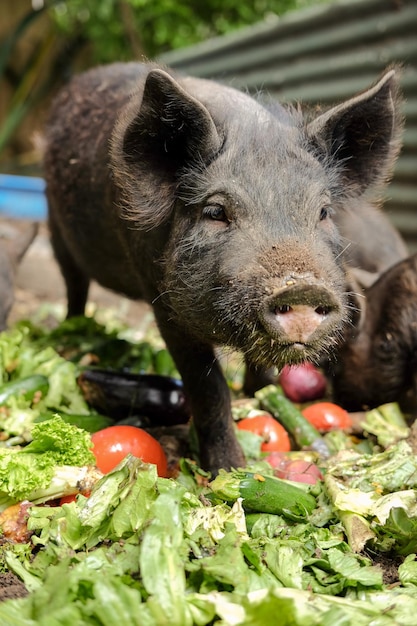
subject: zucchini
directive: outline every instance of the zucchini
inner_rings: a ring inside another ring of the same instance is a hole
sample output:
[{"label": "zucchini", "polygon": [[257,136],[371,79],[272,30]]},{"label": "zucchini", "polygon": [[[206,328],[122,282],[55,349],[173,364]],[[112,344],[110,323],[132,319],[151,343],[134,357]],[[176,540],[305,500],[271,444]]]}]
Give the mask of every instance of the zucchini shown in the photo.
[{"label": "zucchini", "polygon": [[330,451],[325,440],[317,429],[311,424],[306,419],[294,404],[285,396],[281,387],[277,385],[268,385],[255,393],[255,397],[259,400],[263,409],[271,413],[275,419],[281,423],[292,436],[297,445],[301,448],[307,448],[315,451],[323,457],[330,457]]},{"label": "zucchini", "polygon": [[44,376],[39,374],[35,374],[31,376],[6,383],[0,387],[0,406],[4,404],[8,399],[14,396],[19,397],[23,396],[27,400],[32,401],[36,393],[37,394],[42,394],[43,397],[48,392],[49,386],[48,379]]},{"label": "zucchini", "polygon": [[191,419],[181,380],[155,374],[138,374],[91,368],[83,371],[78,378],[78,383],[85,399],[89,405],[99,412],[116,420],[123,420],[132,416],[145,416],[151,421],[152,425],[159,425],[168,426],[187,423]]},{"label": "zucchini", "polygon": [[257,473],[238,471],[227,473],[222,471],[209,485],[215,495],[223,500],[229,501],[234,500],[238,497],[242,498],[242,505],[245,510],[251,512],[279,514],[294,520],[306,519],[318,505],[316,499],[310,492],[310,486],[298,484],[271,476],[265,476]]}]

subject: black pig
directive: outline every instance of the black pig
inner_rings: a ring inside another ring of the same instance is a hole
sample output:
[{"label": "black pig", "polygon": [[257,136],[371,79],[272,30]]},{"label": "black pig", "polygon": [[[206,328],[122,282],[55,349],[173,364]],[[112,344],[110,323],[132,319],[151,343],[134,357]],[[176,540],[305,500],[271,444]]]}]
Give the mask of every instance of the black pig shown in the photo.
[{"label": "black pig", "polygon": [[[73,79],[57,96],[47,128],[45,166],[52,244],[67,286],[69,316],[83,314],[90,279],[127,296],[151,303],[161,332],[181,374],[190,403],[199,440],[201,465],[213,472],[245,463],[231,421],[229,391],[213,349],[222,343],[242,351],[247,365],[246,390],[254,389],[270,379],[270,368],[317,358],[335,348],[349,315],[344,269],[346,240],[352,237],[342,213],[354,214],[360,232],[368,217],[395,240],[392,263],[403,254],[402,244],[382,214],[364,203],[363,196],[370,186],[385,180],[390,173],[400,145],[401,120],[398,111],[397,72],[391,69],[370,89],[308,121],[299,110],[261,102],[231,88],[210,81],[176,76],[159,66],[130,63],[97,68]],[[381,270],[390,263],[377,245],[368,264]],[[364,253],[361,243],[352,256],[353,262]],[[362,235],[365,247],[370,240]]]}]

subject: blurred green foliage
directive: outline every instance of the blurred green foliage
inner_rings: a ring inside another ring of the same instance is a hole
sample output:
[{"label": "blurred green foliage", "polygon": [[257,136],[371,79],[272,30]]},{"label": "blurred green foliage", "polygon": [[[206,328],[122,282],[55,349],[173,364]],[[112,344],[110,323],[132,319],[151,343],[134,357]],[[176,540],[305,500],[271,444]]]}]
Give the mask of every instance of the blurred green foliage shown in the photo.
[{"label": "blurred green foliage", "polygon": [[280,15],[288,11],[313,5],[327,0],[239,0],[154,0],[63,0],[50,10],[58,27],[68,35],[79,32],[92,44],[92,53],[96,62],[105,62],[130,59],[141,54],[152,58],[170,49],[179,48],[204,40],[265,19],[272,14]]},{"label": "blurred green foliage", "polygon": [[[273,15],[282,15],[291,10],[296,10],[333,0],[65,0],[32,0],[32,6],[0,40],[0,80],[8,82],[12,94],[5,102],[5,116],[0,125],[0,169],[10,171],[21,167],[21,162],[28,161],[27,156],[20,157],[20,150],[13,147],[13,142],[24,119],[41,108],[55,90],[74,72],[96,64],[116,61],[154,59],[166,51],[191,45],[264,20]],[[38,44],[27,47],[20,45],[29,30],[36,31],[37,27],[39,31]],[[20,50],[18,64],[14,63],[16,50]]]}]

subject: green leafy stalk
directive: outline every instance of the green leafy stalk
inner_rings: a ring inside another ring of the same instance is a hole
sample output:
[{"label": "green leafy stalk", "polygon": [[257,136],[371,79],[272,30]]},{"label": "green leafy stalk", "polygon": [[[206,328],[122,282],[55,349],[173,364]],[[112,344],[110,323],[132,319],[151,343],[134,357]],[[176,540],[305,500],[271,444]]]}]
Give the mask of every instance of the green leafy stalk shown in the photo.
[{"label": "green leafy stalk", "polygon": [[330,475],[326,475],[324,479],[328,494],[336,509],[338,517],[344,528],[348,543],[352,550],[356,553],[362,552],[367,542],[375,538],[375,534],[372,530],[369,521],[355,509],[357,505],[356,492],[353,496],[351,502],[351,510],[342,510],[340,502],[340,495],[345,493],[341,484]]}]

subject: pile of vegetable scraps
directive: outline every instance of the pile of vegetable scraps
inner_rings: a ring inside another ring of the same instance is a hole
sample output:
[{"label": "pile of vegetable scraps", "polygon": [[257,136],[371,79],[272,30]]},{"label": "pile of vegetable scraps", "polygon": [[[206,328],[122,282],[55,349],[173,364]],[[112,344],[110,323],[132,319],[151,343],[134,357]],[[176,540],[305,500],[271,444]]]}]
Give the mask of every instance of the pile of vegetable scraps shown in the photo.
[{"label": "pile of vegetable scraps", "polygon": [[[283,373],[278,385],[267,386],[250,399],[242,397],[235,363],[229,376],[237,434],[248,461],[247,466],[212,477],[199,467],[193,427],[181,395],[177,372],[158,336],[136,337],[114,323],[110,329],[91,319],[80,318],[64,322],[51,332],[24,322],[0,335],[0,623],[6,625],[183,626],[265,626],[279,622],[280,626],[415,625],[417,612],[417,460],[414,448],[415,433],[395,403],[363,413],[356,421],[329,401],[321,372],[310,367]],[[107,387],[115,397],[127,378],[173,385],[177,406],[161,406],[155,430],[139,403],[127,402],[126,414],[113,413],[107,398],[81,383],[96,368],[107,373]],[[183,441],[173,457],[172,439]]]}]

